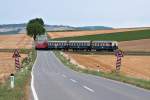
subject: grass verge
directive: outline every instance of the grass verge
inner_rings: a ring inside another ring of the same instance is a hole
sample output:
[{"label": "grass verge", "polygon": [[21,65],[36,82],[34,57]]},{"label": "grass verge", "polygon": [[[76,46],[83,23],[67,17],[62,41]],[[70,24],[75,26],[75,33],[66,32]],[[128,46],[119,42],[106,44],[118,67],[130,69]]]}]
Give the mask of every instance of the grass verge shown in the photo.
[{"label": "grass verge", "polygon": [[79,72],[90,74],[94,75],[99,76],[110,79],[122,82],[127,83],[134,85],[138,87],[144,88],[150,90],[150,80],[136,79],[137,78],[128,77],[124,75],[117,73],[113,72],[109,73],[102,72],[92,71],[94,70],[83,69],[79,67],[78,66],[71,63],[70,62],[70,61],[66,59],[63,55],[61,55],[59,51],[56,51],[54,52],[55,54],[65,66],[67,66],[72,69]]},{"label": "grass verge", "polygon": [[25,91],[26,92],[27,92],[25,88],[28,83],[29,80],[31,75],[30,75],[32,68],[33,65],[36,58],[36,52],[35,50],[31,50],[31,52],[29,53],[27,58],[22,61],[22,67],[23,65],[22,71],[17,72],[15,75],[15,88],[13,89],[10,88],[10,79],[7,80],[5,84],[1,84],[0,87],[0,100],[29,100],[25,97],[26,95]]}]

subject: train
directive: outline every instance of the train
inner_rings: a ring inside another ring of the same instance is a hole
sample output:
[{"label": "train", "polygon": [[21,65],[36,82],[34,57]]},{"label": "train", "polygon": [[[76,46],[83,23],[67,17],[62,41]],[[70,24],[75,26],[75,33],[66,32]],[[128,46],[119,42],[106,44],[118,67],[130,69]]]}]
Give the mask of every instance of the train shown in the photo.
[{"label": "train", "polygon": [[36,41],[35,48],[37,49],[41,49],[56,50],[63,50],[70,51],[68,50],[77,51],[116,51],[114,50],[118,49],[118,45],[117,41],[66,41],[68,40],[64,41],[48,41],[48,39],[44,37],[43,36],[41,40],[41,38]]}]

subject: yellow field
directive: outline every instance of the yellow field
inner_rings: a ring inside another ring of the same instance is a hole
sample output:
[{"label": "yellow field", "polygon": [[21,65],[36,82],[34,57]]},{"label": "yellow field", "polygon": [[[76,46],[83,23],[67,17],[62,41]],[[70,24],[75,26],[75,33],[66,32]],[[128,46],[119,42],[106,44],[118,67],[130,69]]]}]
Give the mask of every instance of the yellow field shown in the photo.
[{"label": "yellow field", "polygon": [[[68,53],[66,54],[70,57],[69,58],[73,59],[76,63],[85,67],[89,69],[97,70],[100,69],[102,71],[106,72],[110,72],[114,70],[115,70],[115,66],[116,58],[114,55],[84,55],[78,54]],[[150,56],[126,56],[122,58],[122,62],[121,73],[122,73],[128,76],[133,77],[149,80],[150,80]],[[99,67],[99,68],[97,67],[98,65]]]},{"label": "yellow field", "polygon": [[[0,60],[0,83],[5,81],[9,76],[10,74],[15,72],[15,63],[14,58],[12,58],[13,53],[4,52],[0,52],[0,57],[1,55]],[[21,55],[20,62],[24,59],[23,58],[27,57],[27,54],[19,54]]]},{"label": "yellow field", "polygon": [[19,48],[17,49],[22,48],[27,48],[28,49],[32,48],[32,40],[33,42],[32,38],[31,38],[25,34],[17,34],[15,35],[0,35],[0,49],[12,49]]}]

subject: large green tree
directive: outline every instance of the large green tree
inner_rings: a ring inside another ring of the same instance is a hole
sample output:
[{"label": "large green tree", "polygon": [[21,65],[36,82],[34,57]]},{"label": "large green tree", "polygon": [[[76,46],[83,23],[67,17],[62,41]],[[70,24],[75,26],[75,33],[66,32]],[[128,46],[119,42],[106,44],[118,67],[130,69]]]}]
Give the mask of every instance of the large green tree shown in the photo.
[{"label": "large green tree", "polygon": [[27,35],[31,36],[31,38],[32,36],[35,41],[38,34],[39,35],[45,34],[44,21],[40,18],[35,18],[37,19],[33,19],[29,21],[26,28],[27,32]]},{"label": "large green tree", "polygon": [[43,26],[44,26],[44,22],[42,18],[36,18],[31,20],[30,19],[29,24],[32,23],[33,23],[37,22]]}]

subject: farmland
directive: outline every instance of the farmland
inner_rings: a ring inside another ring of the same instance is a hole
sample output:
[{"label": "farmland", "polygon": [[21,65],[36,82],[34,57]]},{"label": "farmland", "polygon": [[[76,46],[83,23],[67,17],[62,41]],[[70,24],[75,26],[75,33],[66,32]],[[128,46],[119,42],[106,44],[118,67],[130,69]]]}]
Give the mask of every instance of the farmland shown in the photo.
[{"label": "farmland", "polygon": [[136,52],[137,51],[150,52],[150,39],[143,39],[139,40],[127,41],[119,42],[119,48],[120,48],[125,51],[135,51]]},{"label": "farmland", "polygon": [[[14,60],[12,57],[13,53],[12,51],[10,52],[9,52],[10,50],[19,49],[31,49],[32,47],[32,39],[25,34],[12,34],[14,35],[10,34],[12,35],[0,35],[0,50],[1,48],[0,56],[1,54],[0,63],[0,82],[4,82],[4,80],[8,78],[9,74],[15,71]],[[27,56],[27,54],[21,54],[22,58],[21,56],[21,60]],[[8,52],[5,52],[6,51]]]},{"label": "farmland", "polygon": [[[89,34],[89,33],[84,31],[80,31],[81,36],[79,36],[75,33],[80,33],[78,32],[70,32],[72,34],[67,36],[64,35],[69,34],[69,32],[63,33],[60,33],[63,35],[56,36],[59,34],[52,33],[50,33],[54,35],[50,37],[54,37],[50,40],[93,40],[91,41],[98,40],[111,40],[118,41],[119,43],[119,49],[120,47],[123,51],[140,52],[150,52],[150,30],[148,29],[144,29],[146,30],[134,30],[119,32],[108,33],[103,32],[98,34],[98,32],[92,33],[94,35]],[[96,70],[100,69],[100,71],[109,73],[115,70],[115,64],[116,60],[114,55],[110,55],[104,54],[106,55],[96,54],[89,54],[85,55],[81,53],[77,53],[69,52],[70,53],[65,53],[73,62],[83,68],[85,67],[85,68],[89,69]],[[150,66],[149,68],[150,62],[150,56],[138,55],[125,55],[125,56],[122,61],[122,65],[121,74],[131,77],[136,78],[147,80],[150,80]],[[99,68],[96,66],[100,66]],[[67,37],[70,36],[72,37]]]},{"label": "farmland", "polygon": [[[115,62],[116,60],[114,55],[86,55],[80,54],[66,53],[67,56],[71,59],[78,65],[78,64],[87,68],[87,69],[96,70],[100,69],[100,71],[105,72],[111,72],[115,70]],[[122,64],[121,73],[127,76],[128,76],[141,79],[150,80],[150,65],[149,67],[150,63],[150,56],[133,56],[129,55],[131,56],[126,56],[123,58],[122,59]],[[97,67],[98,66],[100,67]]]},{"label": "farmland", "polygon": [[[15,72],[15,66],[14,59],[12,57],[13,53],[5,52],[0,52],[1,57],[0,58],[0,83],[3,83],[8,77],[12,72]],[[21,62],[26,56],[27,58],[27,54],[20,54],[21,56],[21,60],[20,58]]]},{"label": "farmland", "polygon": [[148,29],[144,30],[140,30],[132,31],[122,32],[118,32],[111,34],[113,33],[103,34],[99,34],[97,33],[96,35],[92,35],[78,36],[70,37],[58,38],[52,40],[93,40],[91,41],[98,40],[107,40],[122,41],[127,41],[134,40],[145,39],[149,39],[150,37],[150,30]]},{"label": "farmland", "polygon": [[18,49],[22,48],[31,49],[32,47],[32,39],[28,36],[25,34],[17,34],[13,35],[0,35],[0,49],[11,49],[18,48]]}]

